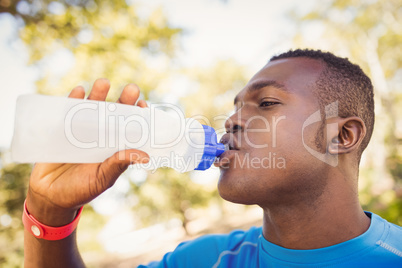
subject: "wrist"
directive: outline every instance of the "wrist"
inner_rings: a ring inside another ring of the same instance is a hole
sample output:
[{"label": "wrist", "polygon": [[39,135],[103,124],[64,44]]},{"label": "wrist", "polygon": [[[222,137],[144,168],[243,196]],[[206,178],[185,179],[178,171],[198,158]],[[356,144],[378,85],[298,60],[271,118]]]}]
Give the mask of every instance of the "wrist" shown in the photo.
[{"label": "wrist", "polygon": [[79,208],[64,208],[58,207],[43,200],[43,198],[37,197],[29,191],[28,192],[25,202],[26,209],[30,212],[28,213],[33,216],[36,220],[45,225],[56,227],[64,226],[72,222],[76,216]]},{"label": "wrist", "polygon": [[41,239],[50,240],[60,240],[65,238],[69,236],[73,233],[77,226],[80,218],[83,207],[80,208],[76,216],[72,222],[63,226],[58,227],[50,226],[44,224],[40,222],[34,217],[31,215],[27,209],[26,202],[24,202],[24,207],[22,220],[24,226],[27,231],[37,238]]}]

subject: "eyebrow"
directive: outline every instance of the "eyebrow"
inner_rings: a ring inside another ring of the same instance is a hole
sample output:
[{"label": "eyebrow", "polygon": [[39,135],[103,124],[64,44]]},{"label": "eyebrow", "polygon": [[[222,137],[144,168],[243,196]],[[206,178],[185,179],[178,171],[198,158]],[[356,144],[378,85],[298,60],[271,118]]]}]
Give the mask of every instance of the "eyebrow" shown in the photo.
[{"label": "eyebrow", "polygon": [[[273,87],[280,90],[288,93],[289,91],[284,84],[282,84],[274,80],[261,80],[251,84],[248,88],[248,91],[251,92],[259,90],[266,87]],[[234,104],[236,104],[238,101],[238,96],[236,96],[234,100]]]}]

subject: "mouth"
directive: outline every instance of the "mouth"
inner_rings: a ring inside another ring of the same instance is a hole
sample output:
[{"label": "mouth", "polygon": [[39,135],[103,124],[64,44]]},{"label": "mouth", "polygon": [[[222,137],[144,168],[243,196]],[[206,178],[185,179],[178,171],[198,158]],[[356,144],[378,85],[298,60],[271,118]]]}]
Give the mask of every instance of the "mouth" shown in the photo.
[{"label": "mouth", "polygon": [[236,145],[228,143],[224,145],[227,146],[228,149],[231,150],[239,150],[236,146]]},{"label": "mouth", "polygon": [[232,133],[227,133],[221,138],[220,143],[223,143],[228,150],[227,150],[223,153],[217,158],[216,159],[214,163],[214,166],[221,168],[228,168],[230,163],[236,155],[237,153],[240,149],[238,146],[237,142],[234,137]]},{"label": "mouth", "polygon": [[238,145],[237,141],[233,133],[227,133],[221,138],[220,143],[222,143],[226,146],[225,147],[229,148],[229,150],[240,150],[239,146]]}]

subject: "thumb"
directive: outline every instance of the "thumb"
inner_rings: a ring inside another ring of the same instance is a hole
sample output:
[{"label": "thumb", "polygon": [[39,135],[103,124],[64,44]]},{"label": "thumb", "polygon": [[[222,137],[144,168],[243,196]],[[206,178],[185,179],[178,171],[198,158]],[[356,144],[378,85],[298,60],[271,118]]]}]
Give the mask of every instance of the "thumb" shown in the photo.
[{"label": "thumb", "polygon": [[149,162],[149,155],[142,151],[134,149],[129,149],[131,150],[126,150],[120,151],[116,153],[112,156],[107,159],[99,166],[98,173],[98,180],[102,180],[100,182],[104,189],[111,187],[122,173],[127,169],[130,164],[141,163],[145,163]]}]

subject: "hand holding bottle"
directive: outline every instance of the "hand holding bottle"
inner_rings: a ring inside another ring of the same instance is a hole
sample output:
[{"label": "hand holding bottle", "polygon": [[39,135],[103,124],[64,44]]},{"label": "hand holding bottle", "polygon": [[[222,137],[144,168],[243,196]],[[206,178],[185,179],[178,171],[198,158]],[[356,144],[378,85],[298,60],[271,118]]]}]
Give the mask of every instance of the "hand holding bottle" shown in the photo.
[{"label": "hand holding bottle", "polygon": [[[149,156],[144,152],[135,149],[131,149],[118,152],[101,163],[83,164],[36,163],[33,169],[30,180],[27,198],[27,209],[35,218],[44,224],[52,226],[61,226],[70,222],[74,219],[77,209],[95,198],[112,186],[121,174],[127,169],[130,164],[137,163],[145,163],[149,160]],[[88,99],[101,101],[105,101],[110,85],[108,79],[97,79],[94,84]],[[137,102],[139,95],[139,90],[137,86],[133,84],[129,84],[124,89],[117,103],[133,105]],[[69,97],[83,99],[86,93],[82,87],[76,87],[71,92]],[[137,105],[143,108],[147,106],[145,101],[139,100]]]}]

